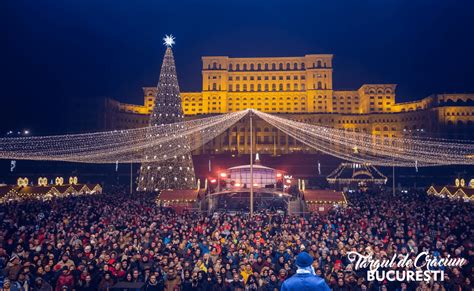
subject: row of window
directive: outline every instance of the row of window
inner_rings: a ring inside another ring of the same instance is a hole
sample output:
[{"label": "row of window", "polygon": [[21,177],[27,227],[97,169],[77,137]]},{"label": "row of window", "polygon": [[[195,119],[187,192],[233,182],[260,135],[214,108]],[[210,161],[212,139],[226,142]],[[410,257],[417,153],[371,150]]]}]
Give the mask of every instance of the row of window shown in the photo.
[{"label": "row of window", "polygon": [[[383,102],[377,102],[377,105],[382,106],[383,106]],[[375,104],[375,102],[370,102],[370,106],[374,106]],[[391,105],[392,103],[390,102],[386,102],[386,105]],[[348,104],[350,103],[349,101]],[[343,103],[342,101],[341,103]]]},{"label": "row of window", "polygon": [[[245,64],[247,63],[241,64],[237,63],[237,64],[230,63],[228,67],[228,71],[246,71],[248,70],[253,71],[257,70],[258,71],[264,70],[266,71],[270,70],[274,71],[278,69],[279,70],[302,70],[306,69],[305,62],[299,63],[296,62],[292,63],[287,62],[286,64],[282,63],[274,63],[268,64],[270,63],[261,64],[263,63],[253,64],[255,63]],[[328,67],[326,63],[320,60],[318,60],[312,64],[314,68],[323,68]],[[223,69],[222,64],[216,63],[218,62],[213,62],[212,65],[208,63],[208,69],[219,69],[219,70]]]},{"label": "row of window", "polygon": [[[282,107],[278,108],[274,107],[261,107],[257,106],[253,107],[253,105],[249,105],[251,106],[257,110],[265,112],[269,112],[270,111],[282,113],[289,112],[289,113],[294,112],[302,112],[300,111],[306,112],[306,108],[304,107],[285,107],[287,108]],[[244,107],[234,106],[236,107],[230,108],[229,107],[229,111],[238,111],[243,110],[247,108],[244,103]]]},{"label": "row of window", "polygon": [[[262,76],[257,76],[256,78],[253,76],[248,76],[250,77],[244,76],[243,75],[241,79],[240,76],[236,76],[235,79],[235,81],[239,81],[242,79],[243,81],[250,80],[252,81],[256,79],[257,80],[262,80]],[[298,75],[294,75],[292,80],[296,80],[300,79],[301,80],[306,80],[305,75],[301,75],[299,78]],[[291,80],[291,75],[288,75],[284,78],[287,80]],[[266,80],[270,80],[270,76],[264,76],[263,79]],[[234,77],[230,76],[228,78],[229,81],[233,81],[234,79]],[[276,80],[277,78],[276,79],[277,76],[271,76],[271,80]],[[278,75],[278,80],[282,80],[284,79],[283,76],[279,76]]]},{"label": "row of window", "polygon": [[[370,96],[370,98],[369,96],[370,100],[374,100],[375,98],[375,96]],[[383,96],[378,96],[377,99],[383,99]],[[391,96],[385,96],[386,99],[391,99]]]},{"label": "row of window", "polygon": [[[257,84],[256,89],[254,85],[255,84],[251,84],[250,83],[248,87],[247,84],[243,84],[240,86],[241,84],[235,84],[234,88],[233,84],[229,84],[228,87],[228,91],[231,92],[238,92],[242,91],[244,92],[248,91],[253,92],[258,91],[256,92],[267,91],[277,91],[277,84],[271,84],[271,88],[268,84],[264,84],[263,89],[262,91],[262,84]],[[290,83],[286,83],[285,91],[297,91],[301,90],[302,91],[306,90],[306,85],[302,83],[300,87],[298,83],[294,83],[292,88]],[[282,84],[278,84],[278,91],[284,91],[284,85]],[[216,84],[213,84],[213,90],[216,90]]]},{"label": "row of window", "polygon": [[446,115],[449,116],[470,116],[468,115],[474,116],[474,111],[472,112],[447,112]]},{"label": "row of window", "polygon": [[333,112],[336,113],[347,113],[356,112],[360,109],[358,108],[347,108],[347,109],[343,107],[339,108],[333,108]]},{"label": "row of window", "polygon": [[[277,103],[273,102],[271,104],[267,102],[262,104],[261,102],[256,104],[252,103],[237,103],[235,104],[231,102],[227,104],[230,107],[235,106],[233,107],[244,109],[248,106],[253,107],[254,105],[259,107],[255,108],[259,111],[260,106],[277,105],[281,105],[279,106],[286,105],[282,102]],[[344,112],[357,112],[359,109],[359,107],[333,107],[333,113]],[[193,103],[191,104],[185,104],[184,108],[185,112],[186,110],[197,111],[193,108],[198,107],[202,107],[202,104],[197,104]],[[294,102],[285,103],[288,106],[292,105],[295,106],[300,106],[305,107],[307,103],[303,102],[296,104]],[[211,102],[207,105],[212,106],[221,105],[221,102]],[[382,109],[376,108],[376,109],[370,107],[370,111],[382,111]],[[322,107],[321,101],[317,109],[319,110],[323,110],[323,105]],[[220,107],[212,107],[212,110],[220,110]],[[328,107],[324,106],[325,113]],[[284,108],[279,108],[279,110],[284,110]],[[387,108],[387,111],[390,111],[390,108]],[[362,121],[356,123],[365,123]],[[291,108],[287,108],[287,110],[291,110]],[[275,108],[271,110],[276,110]],[[316,109],[316,106],[313,107]],[[296,110],[296,107],[293,109]],[[202,111],[201,109],[198,111]],[[267,110],[269,109],[264,109]],[[284,112],[286,111],[281,111]]]},{"label": "row of window", "polygon": [[[259,100],[257,101],[266,100],[299,100],[303,101],[307,99],[304,96],[300,97],[263,97],[265,98],[259,97],[241,97],[243,98],[237,97],[236,96],[234,100],[232,96],[227,99],[227,101],[237,100],[236,101],[242,100],[246,101],[247,100]],[[188,102],[192,102],[196,101],[194,97],[190,100],[186,98],[185,97],[184,102],[186,106]],[[212,97],[208,99],[212,100],[220,100],[220,97],[216,96],[212,96]],[[201,99],[200,97],[198,101],[202,101],[202,97]],[[202,103],[198,103],[198,105],[202,105]],[[193,106],[196,103],[192,103]]]},{"label": "row of window", "polygon": [[[425,116],[413,116],[415,117],[403,118],[401,120],[391,119],[375,119],[368,121],[370,120],[361,120],[357,119],[353,120],[350,119],[346,120],[339,120],[338,123],[349,124],[360,124],[379,123],[394,123],[412,121],[420,121],[425,120]],[[320,121],[318,122],[321,122],[321,118]]]},{"label": "row of window", "polygon": [[[293,89],[290,83],[286,83],[286,87],[284,84],[278,84],[278,90],[277,88],[277,84],[271,84],[263,84],[263,90],[262,88],[262,84],[258,84],[255,88],[255,84],[240,84],[228,84],[228,92],[259,92],[266,91],[264,92],[273,91],[302,91],[306,90],[306,86],[304,83],[300,85],[297,83],[293,83]],[[320,90],[328,89],[325,83],[323,87],[322,81],[317,83],[318,84],[313,84],[313,89]],[[221,85],[214,83],[212,85],[208,85],[208,90],[216,91],[221,89]]]},{"label": "row of window", "polygon": [[[353,98],[350,96],[339,96],[339,100],[340,99],[347,99],[349,100]],[[355,95],[354,98],[355,99],[359,99],[359,96]],[[338,97],[338,96],[334,96],[334,99],[337,99]]]},{"label": "row of window", "polygon": [[[333,105],[337,105],[337,101],[335,100],[332,101]],[[339,103],[340,105],[344,105],[345,103],[344,101],[340,101]],[[355,103],[354,104],[358,105],[359,103],[359,101],[357,100],[353,102]],[[347,101],[347,105],[351,105],[352,103],[351,101]]]},{"label": "row of window", "polygon": [[[264,105],[266,106],[270,105],[269,101],[264,103],[258,103],[255,105],[260,106]],[[234,104],[235,106],[239,106],[242,104],[238,103],[228,103],[228,106],[232,106]],[[290,102],[286,103],[287,106],[291,106],[292,105],[297,106],[299,105],[292,103],[294,102]],[[304,106],[307,104],[303,102],[299,104],[302,106]],[[279,102],[278,105],[284,105],[284,103],[283,102]],[[270,104],[273,105],[277,105],[276,101]],[[245,106],[248,104],[244,102],[242,105]],[[253,107],[254,103],[249,103],[251,107],[252,105]]]},{"label": "row of window", "polygon": [[[276,98],[278,97],[272,97],[271,101],[272,100],[292,100],[290,99],[296,100],[301,99],[299,100],[304,100],[307,98],[303,97],[283,97]],[[239,100],[241,99],[245,101],[248,100],[254,100],[254,98],[255,97],[245,97],[239,98],[241,97],[236,97],[235,100]],[[264,97],[266,98],[255,98],[255,99],[259,101],[262,100],[270,100],[269,97]],[[230,97],[229,96],[228,101],[232,101],[233,99],[234,98]],[[215,97],[212,98],[215,99]]]},{"label": "row of window", "polygon": [[387,88],[384,90],[380,88],[377,90],[373,89],[367,90],[369,91],[365,93],[373,94],[377,93],[378,94],[392,94],[392,90],[389,88]]},{"label": "row of window", "polygon": [[380,107],[374,108],[375,107],[370,107],[369,110],[371,112],[383,112],[384,110],[387,111],[391,111],[391,108],[390,107],[384,108]]}]

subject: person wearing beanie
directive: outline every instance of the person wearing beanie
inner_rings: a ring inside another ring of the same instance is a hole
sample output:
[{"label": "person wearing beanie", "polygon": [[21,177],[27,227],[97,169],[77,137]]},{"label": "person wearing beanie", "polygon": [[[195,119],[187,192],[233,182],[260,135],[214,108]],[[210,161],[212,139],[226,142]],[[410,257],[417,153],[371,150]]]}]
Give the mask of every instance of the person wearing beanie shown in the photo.
[{"label": "person wearing beanie", "polygon": [[308,253],[303,251],[296,258],[295,262],[297,267],[297,271],[295,275],[284,281],[281,287],[281,291],[306,290],[325,291],[329,291],[330,289],[324,280],[316,275],[314,269],[312,265],[314,259]]}]

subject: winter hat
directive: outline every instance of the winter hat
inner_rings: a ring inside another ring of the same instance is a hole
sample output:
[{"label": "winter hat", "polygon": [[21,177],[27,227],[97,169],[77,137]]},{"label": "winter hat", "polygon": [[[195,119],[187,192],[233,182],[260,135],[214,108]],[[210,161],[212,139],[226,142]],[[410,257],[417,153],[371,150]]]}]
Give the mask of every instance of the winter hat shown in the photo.
[{"label": "winter hat", "polygon": [[296,265],[299,267],[303,268],[311,266],[313,262],[313,258],[306,252],[302,252],[296,256]]}]

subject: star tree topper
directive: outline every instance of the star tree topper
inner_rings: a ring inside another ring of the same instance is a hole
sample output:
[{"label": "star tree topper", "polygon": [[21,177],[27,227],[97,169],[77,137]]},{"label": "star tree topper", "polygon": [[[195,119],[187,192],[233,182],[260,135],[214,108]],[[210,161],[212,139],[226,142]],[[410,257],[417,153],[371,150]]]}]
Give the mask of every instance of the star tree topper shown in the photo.
[{"label": "star tree topper", "polygon": [[169,35],[165,35],[164,39],[163,37],[164,42],[163,44],[168,47],[172,47],[175,43],[175,37],[171,34]]}]

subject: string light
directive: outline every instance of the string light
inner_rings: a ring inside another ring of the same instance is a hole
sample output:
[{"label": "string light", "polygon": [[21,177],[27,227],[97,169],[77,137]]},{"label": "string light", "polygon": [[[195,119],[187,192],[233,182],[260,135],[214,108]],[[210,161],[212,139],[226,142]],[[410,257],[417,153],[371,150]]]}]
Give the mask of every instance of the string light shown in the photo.
[{"label": "string light", "polygon": [[[181,156],[193,151],[219,135],[246,115],[247,111],[242,111],[229,114],[175,123],[128,130],[121,130],[93,133],[70,135],[42,136],[6,138],[0,138],[0,159],[30,160],[45,161],[62,161],[88,163],[105,163],[114,164],[118,162],[133,162],[140,163],[152,158],[157,161],[165,160],[175,155]],[[169,147],[186,137],[190,142],[187,146],[175,147]],[[145,157],[144,151],[153,149],[154,156]]]},{"label": "string light", "polygon": [[[43,136],[7,138],[0,138],[0,158],[14,160],[48,160],[88,163],[145,162],[159,162],[175,157],[183,157],[218,136],[245,116],[250,110],[245,110],[211,117],[135,129],[73,135]],[[390,138],[379,138],[367,133],[352,132],[294,121],[253,110],[255,114],[271,125],[308,146],[323,153],[356,163],[369,163],[373,165],[386,166],[423,167],[430,166],[463,164],[474,165],[474,145],[472,141],[464,141],[416,137]],[[184,140],[188,141],[183,144],[179,142]],[[153,154],[144,155],[145,151]],[[353,151],[356,146],[357,152]]]},{"label": "string light", "polygon": [[[195,176],[193,162],[189,150],[191,140],[188,135],[184,135],[166,144],[159,144],[160,151],[153,148],[147,149],[142,153],[147,157],[152,157],[140,166],[140,173],[137,190],[140,191],[156,191],[164,189],[189,189],[194,188]],[[171,47],[174,43],[174,37],[171,35],[165,37],[165,44],[167,48],[164,56],[160,73],[160,78],[157,87],[155,99],[159,101],[158,105],[154,106],[152,114],[150,116],[150,126],[155,126],[182,122],[184,118],[174,58]],[[164,154],[162,157],[167,160],[159,161],[157,159],[162,148],[174,150],[174,153]],[[184,149],[188,152],[179,152]]]},{"label": "string light", "polygon": [[[471,141],[462,141],[458,140],[451,142],[445,139],[423,138],[380,138],[370,134],[355,132],[347,132],[343,130],[299,122],[283,118],[253,110],[259,117],[278,129],[308,146],[322,152],[342,159],[359,163],[370,163],[374,165],[389,166],[421,167],[427,166],[463,164],[474,164],[474,159],[470,158],[474,151],[474,143]],[[353,150],[357,147],[357,153]]]},{"label": "string light", "polygon": [[[81,185],[79,184],[67,185],[63,186],[51,185],[50,186],[46,185],[30,186],[27,184],[23,184],[16,187],[12,187],[4,196],[0,197],[0,204],[6,203],[12,201],[32,200],[33,199],[44,200],[48,200],[54,198],[61,198],[71,196],[87,195],[102,194],[102,188],[99,184],[87,186],[86,184]],[[23,182],[28,178],[18,178]],[[40,177],[41,181],[42,183],[44,179]],[[43,178],[46,179],[47,182],[47,178]]]}]

